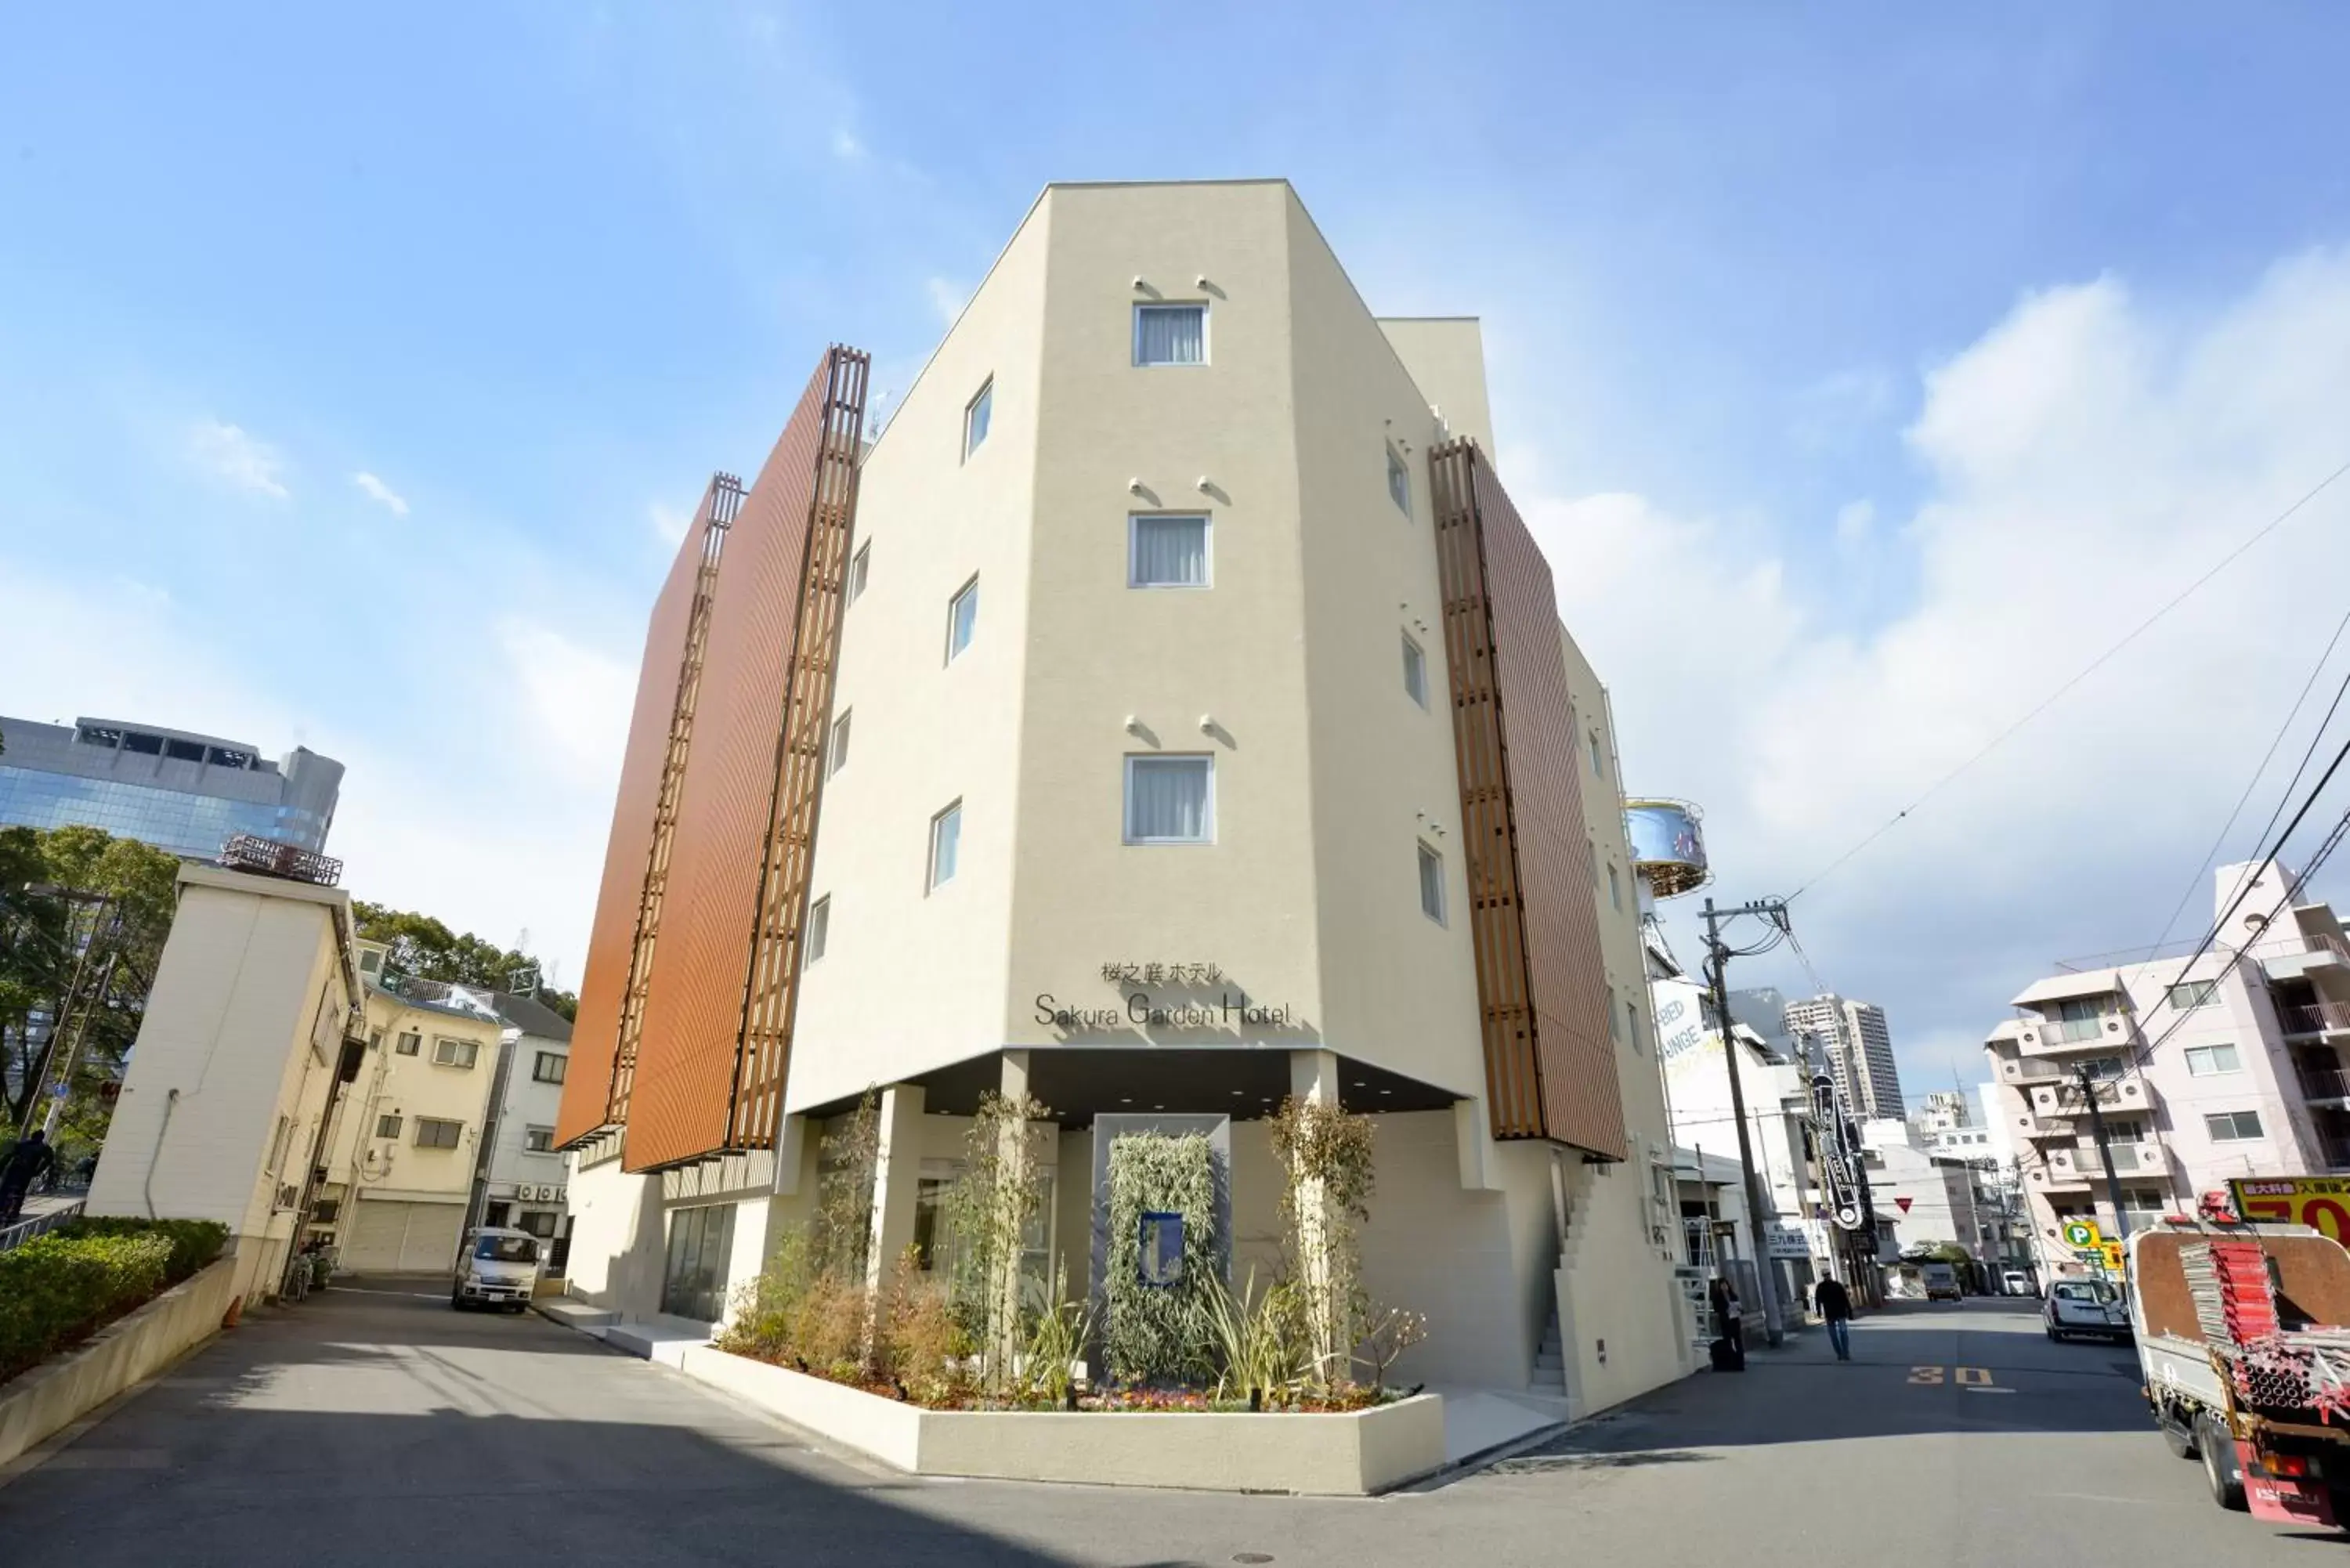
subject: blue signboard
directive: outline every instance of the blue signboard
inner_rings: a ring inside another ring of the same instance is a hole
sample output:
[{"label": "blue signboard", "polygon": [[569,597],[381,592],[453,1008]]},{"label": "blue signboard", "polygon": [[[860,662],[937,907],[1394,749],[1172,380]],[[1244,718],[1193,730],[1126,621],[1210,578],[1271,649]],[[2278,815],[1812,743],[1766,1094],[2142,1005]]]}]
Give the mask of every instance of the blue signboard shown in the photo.
[{"label": "blue signboard", "polygon": [[1182,1279],[1183,1220],[1180,1212],[1146,1211],[1139,1215],[1139,1277],[1143,1284],[1158,1287],[1173,1287]]}]

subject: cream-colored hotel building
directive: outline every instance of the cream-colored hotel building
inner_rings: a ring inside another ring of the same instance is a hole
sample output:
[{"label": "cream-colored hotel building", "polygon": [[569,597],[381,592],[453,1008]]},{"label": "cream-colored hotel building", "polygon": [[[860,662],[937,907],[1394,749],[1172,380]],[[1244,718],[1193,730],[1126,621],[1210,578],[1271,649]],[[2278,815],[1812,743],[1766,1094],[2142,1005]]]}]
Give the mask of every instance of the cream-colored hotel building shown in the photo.
[{"label": "cream-colored hotel building", "polygon": [[653,614],[557,1137],[573,1158],[571,1288],[607,1307],[709,1319],[816,1199],[822,1126],[878,1090],[885,1146],[872,1224],[887,1256],[915,1236],[956,1165],[980,1094],[1023,1087],[1054,1113],[1046,1269],[1082,1283],[1094,1271],[1095,1138],[1123,1127],[1227,1118],[1232,1273],[1266,1272],[1279,1247],[1278,1182],[1263,1117],[1293,1092],[1376,1116],[1377,1187],[1362,1245],[1371,1294],[1428,1314],[1432,1332],[1399,1369],[1408,1381],[1559,1395],[1581,1414],[1688,1371],[1692,1329],[1672,1272],[1679,1229],[1606,691],[1556,619],[1551,572],[1499,484],[1476,320],[1375,317],[1285,181],[1049,186],[881,431],[867,416],[863,355],[828,351],[764,470],[747,486],[714,480]]}]

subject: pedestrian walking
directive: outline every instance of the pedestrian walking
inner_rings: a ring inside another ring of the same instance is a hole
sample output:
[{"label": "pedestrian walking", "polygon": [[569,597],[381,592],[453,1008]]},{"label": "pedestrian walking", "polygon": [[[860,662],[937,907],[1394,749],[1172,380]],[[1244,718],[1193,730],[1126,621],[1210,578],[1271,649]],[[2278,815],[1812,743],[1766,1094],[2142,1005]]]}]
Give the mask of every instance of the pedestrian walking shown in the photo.
[{"label": "pedestrian walking", "polygon": [[1837,1360],[1850,1361],[1850,1322],[1852,1314],[1851,1298],[1845,1286],[1833,1277],[1825,1277],[1817,1282],[1814,1293],[1815,1304],[1825,1321],[1830,1340]]},{"label": "pedestrian walking", "polygon": [[0,1160],[0,1226],[13,1223],[19,1218],[27,1190],[36,1179],[53,1172],[57,1164],[55,1151],[48,1147],[44,1130],[36,1129],[20,1140]]}]

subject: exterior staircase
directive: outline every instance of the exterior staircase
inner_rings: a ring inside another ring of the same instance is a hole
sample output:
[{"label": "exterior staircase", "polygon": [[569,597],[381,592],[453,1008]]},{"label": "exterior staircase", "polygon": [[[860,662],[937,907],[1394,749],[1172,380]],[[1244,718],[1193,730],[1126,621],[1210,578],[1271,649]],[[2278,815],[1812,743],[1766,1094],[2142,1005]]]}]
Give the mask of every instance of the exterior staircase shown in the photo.
[{"label": "exterior staircase", "polygon": [[1564,1399],[1567,1395],[1561,1330],[1557,1314],[1555,1307],[1548,1318],[1535,1362],[1531,1392]]}]

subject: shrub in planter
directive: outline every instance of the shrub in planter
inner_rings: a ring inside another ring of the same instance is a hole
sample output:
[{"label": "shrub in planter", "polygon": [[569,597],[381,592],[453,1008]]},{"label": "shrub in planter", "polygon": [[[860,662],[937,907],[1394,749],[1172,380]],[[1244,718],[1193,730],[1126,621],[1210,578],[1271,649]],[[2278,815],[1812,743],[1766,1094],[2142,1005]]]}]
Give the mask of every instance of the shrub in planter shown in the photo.
[{"label": "shrub in planter", "polygon": [[118,1217],[76,1218],[54,1229],[49,1234],[61,1237],[99,1236],[160,1236],[170,1243],[171,1251],[166,1268],[166,1284],[180,1282],[217,1259],[224,1249],[228,1236],[227,1227],[215,1221],[193,1220],[147,1220]]},{"label": "shrub in planter", "polygon": [[0,1382],[16,1376],[161,1292],[175,1251],[172,1240],[161,1234],[47,1235],[0,1256]]}]

